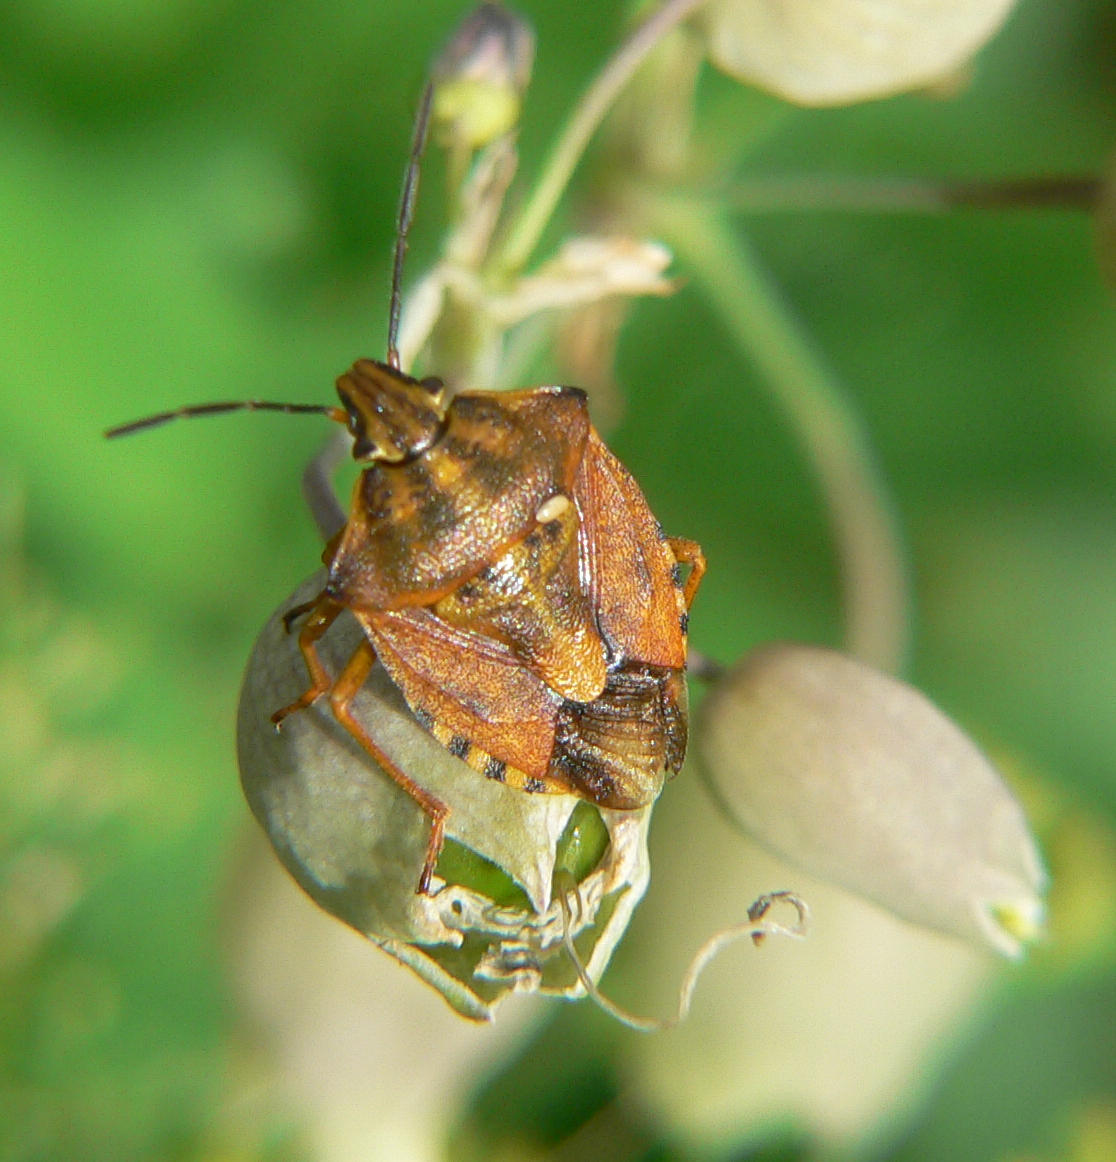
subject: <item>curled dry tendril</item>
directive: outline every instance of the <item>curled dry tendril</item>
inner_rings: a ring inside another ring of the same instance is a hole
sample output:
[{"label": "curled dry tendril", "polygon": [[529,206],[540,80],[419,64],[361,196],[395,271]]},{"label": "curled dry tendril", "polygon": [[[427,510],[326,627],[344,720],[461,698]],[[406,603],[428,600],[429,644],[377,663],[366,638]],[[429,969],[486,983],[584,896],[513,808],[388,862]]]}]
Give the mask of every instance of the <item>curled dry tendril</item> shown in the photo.
[{"label": "curled dry tendril", "polygon": [[[798,939],[805,937],[809,924],[809,909],[804,900],[791,891],[780,891],[762,895],[749,907],[747,920],[717,931],[703,943],[693,956],[680,984],[676,1012],[665,1018],[643,1017],[630,1013],[603,994],[589,974],[573,940],[573,907],[580,911],[580,900],[576,884],[561,884],[557,894],[561,908],[564,946],[587,996],[602,1010],[629,1028],[641,1032],[661,1032],[674,1028],[687,1018],[698,981],[707,966],[722,949],[742,938],[750,937],[757,946],[768,936],[782,936]],[[789,926],[768,919],[767,915],[774,904],[786,904],[794,910],[797,919]]]}]

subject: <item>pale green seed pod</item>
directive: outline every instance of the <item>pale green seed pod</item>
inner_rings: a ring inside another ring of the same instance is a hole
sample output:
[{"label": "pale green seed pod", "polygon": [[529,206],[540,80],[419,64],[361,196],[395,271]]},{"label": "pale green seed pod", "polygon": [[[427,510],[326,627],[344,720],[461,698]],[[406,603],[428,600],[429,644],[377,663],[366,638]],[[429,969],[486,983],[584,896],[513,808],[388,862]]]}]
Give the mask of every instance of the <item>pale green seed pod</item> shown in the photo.
[{"label": "pale green seed pod", "polygon": [[784,644],[752,651],[726,677],[706,701],[696,737],[704,761],[729,812],[757,841],[816,876],[861,894],[913,923],[954,934],[1012,957],[1040,933],[1046,876],[1022,809],[994,767],[966,735],[918,691],[845,655],[821,648]]},{"label": "pale green seed pod", "polygon": [[703,7],[698,17],[707,34],[711,61],[726,72],[803,105],[828,106],[873,99],[935,84],[962,69],[973,55],[1000,29],[1016,0],[882,0],[867,5],[859,0],[717,0]]},{"label": "pale green seed pod", "polygon": [[[611,813],[572,796],[529,794],[487,780],[451,754],[417,723],[386,673],[378,666],[352,705],[359,722],[399,766],[451,808],[432,896],[416,892],[430,825],[420,807],[379,769],[332,715],[327,698],[286,718],[280,731],[269,720],[275,710],[291,703],[309,684],[296,635],[283,629],[282,612],[317,595],[325,581],[320,573],[302,585],[264,627],[247,667],[238,715],[238,754],[244,794],[284,865],[304,890],[322,907],[414,970],[459,1012],[475,1020],[490,1020],[497,1002],[514,990],[575,997],[584,991],[562,942],[569,923],[581,958],[593,980],[601,975],[648,883],[647,832],[651,809]],[[318,646],[329,672],[337,675],[361,638],[356,622],[344,614]]]}]

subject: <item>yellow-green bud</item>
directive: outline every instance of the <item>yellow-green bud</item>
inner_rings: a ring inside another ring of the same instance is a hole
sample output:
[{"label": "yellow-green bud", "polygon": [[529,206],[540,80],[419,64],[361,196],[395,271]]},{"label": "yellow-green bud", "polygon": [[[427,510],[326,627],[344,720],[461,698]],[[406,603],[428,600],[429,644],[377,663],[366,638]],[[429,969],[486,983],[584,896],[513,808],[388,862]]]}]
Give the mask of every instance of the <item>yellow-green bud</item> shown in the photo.
[{"label": "yellow-green bud", "polygon": [[534,59],[535,41],[532,27],[520,16],[497,4],[482,4],[463,20],[433,64],[432,75],[435,85],[433,120],[437,133],[445,143],[473,151],[511,130],[518,121],[522,96],[529,82]]}]

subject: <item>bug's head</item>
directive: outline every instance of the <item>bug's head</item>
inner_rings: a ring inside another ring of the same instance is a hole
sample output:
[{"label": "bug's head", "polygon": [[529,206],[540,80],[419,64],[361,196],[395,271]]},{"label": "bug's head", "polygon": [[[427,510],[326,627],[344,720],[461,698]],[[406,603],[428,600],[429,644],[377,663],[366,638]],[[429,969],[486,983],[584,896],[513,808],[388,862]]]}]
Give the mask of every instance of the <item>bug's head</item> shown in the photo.
[{"label": "bug's head", "polygon": [[354,441],[352,453],[357,462],[377,461],[400,463],[420,454],[433,444],[441,434],[446,412],[446,391],[442,382],[435,378],[416,380],[383,363],[362,358],[337,381],[337,391],[348,417],[347,424]]}]

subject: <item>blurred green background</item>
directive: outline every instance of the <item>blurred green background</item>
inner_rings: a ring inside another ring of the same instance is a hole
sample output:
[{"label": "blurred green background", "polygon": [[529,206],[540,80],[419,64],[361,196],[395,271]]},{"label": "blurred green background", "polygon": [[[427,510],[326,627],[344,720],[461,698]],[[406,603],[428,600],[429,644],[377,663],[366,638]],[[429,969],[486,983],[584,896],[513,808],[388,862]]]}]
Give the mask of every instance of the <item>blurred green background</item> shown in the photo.
[{"label": "blurred green background", "polygon": [[[310,4],[282,0],[17,0],[0,10],[0,567],[5,608],[0,676],[0,1159],[303,1158],[297,1113],[272,1109],[230,1130],[238,1067],[237,1014],[222,973],[221,922],[232,853],[249,823],[236,781],[232,731],[240,670],[262,621],[314,567],[320,547],[298,496],[299,472],[322,434],[316,421],[250,416],[181,425],[112,445],[100,439],[105,426],[181,403],[247,396],[329,402],[333,378],[357,356],[382,353],[393,218],[414,104],[428,57],[466,6],[448,1]],[[880,1148],[898,1159],[1082,1158],[1095,1122],[1116,1142],[1116,976],[1110,914],[1116,774],[1116,309],[1101,276],[1087,215],[1053,210],[928,216],[817,211],[758,215],[741,221],[820,352],[848,390],[870,434],[904,528],[916,601],[912,678],[973,732],[1031,774],[1052,867],[1072,901],[1094,889],[1069,937],[1018,969],[976,1022],[905,1139]],[[627,411],[610,438],[670,531],[702,541],[711,566],[691,630],[695,646],[726,662],[756,642],[783,637],[839,643],[839,594],[824,510],[794,438],[691,284],[673,298],[639,304],[622,339],[618,371]],[[911,96],[844,110],[779,112],[738,173],[980,176],[1100,173],[1116,127],[1116,7],[1101,0],[1024,0],[956,97]],[[527,173],[621,28],[620,3],[524,2],[540,44],[521,140]],[[548,1035],[566,1048],[561,1093],[548,1089],[544,1130],[527,1093],[495,1117],[482,1080],[458,1141],[499,1142],[504,1122],[540,1147],[569,1133],[611,1092],[607,1054],[568,1052],[583,1025],[565,1009]],[[435,193],[419,208],[412,272],[438,244]],[[651,1134],[616,1157],[676,1157]],[[710,82],[721,118],[733,108],[725,81]],[[798,1157],[791,1135],[768,1156]]]}]

